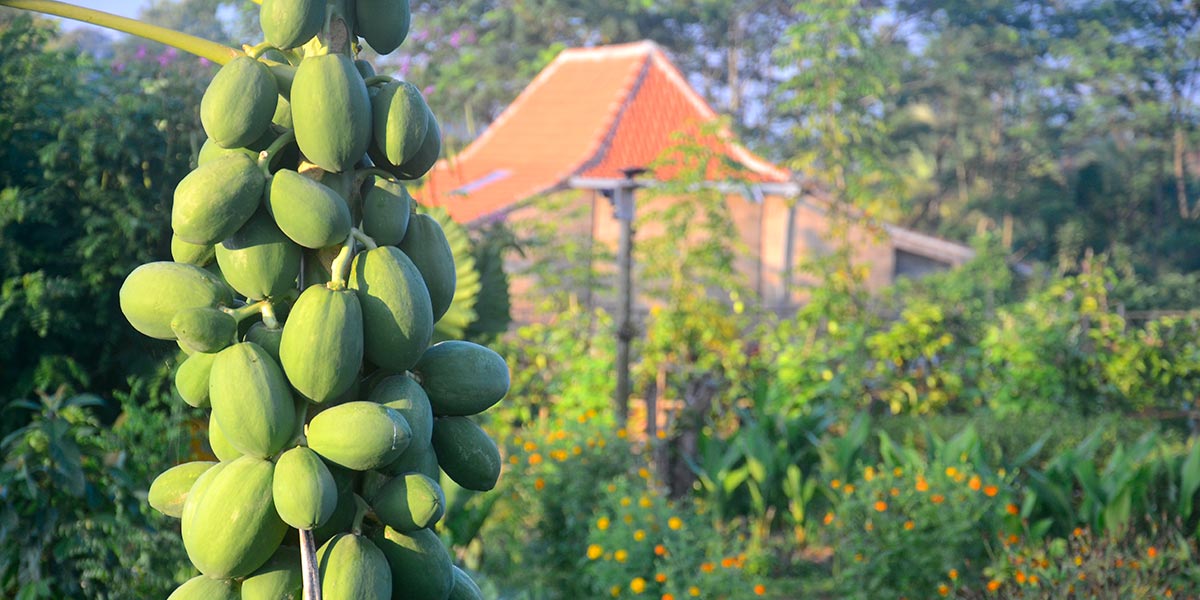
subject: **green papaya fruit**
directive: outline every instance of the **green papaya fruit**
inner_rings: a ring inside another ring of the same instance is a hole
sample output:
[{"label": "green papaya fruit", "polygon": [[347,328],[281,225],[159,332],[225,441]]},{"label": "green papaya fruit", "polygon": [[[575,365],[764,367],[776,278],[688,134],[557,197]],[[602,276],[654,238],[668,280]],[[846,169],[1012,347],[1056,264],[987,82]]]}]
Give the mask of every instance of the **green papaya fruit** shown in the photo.
[{"label": "green papaya fruit", "polygon": [[216,246],[216,259],[227,282],[239,293],[249,299],[257,300],[272,297],[293,289],[300,270],[301,249],[281,231],[267,211],[260,209],[235,233]]},{"label": "green papaya fruit", "polygon": [[218,458],[222,463],[230,461],[242,456],[242,452],[231,445],[221,430],[214,416],[210,413],[208,424],[208,438],[209,444],[214,456]]},{"label": "green papaya fruit", "polygon": [[334,399],[352,386],[361,367],[363,352],[363,313],[358,298],[351,290],[333,290],[321,285],[308,287],[301,293],[284,325],[280,347],[281,364],[293,388],[308,401],[318,404]]},{"label": "green papaya fruit", "polygon": [[481,413],[497,403],[507,394],[510,384],[509,370],[503,357],[487,347],[461,340],[450,340],[433,345],[426,350],[412,370],[419,375],[421,383],[429,398],[434,414],[441,416],[465,416]]},{"label": "green papaya fruit", "polygon": [[199,477],[217,463],[206,461],[197,461],[180,464],[170,468],[156,477],[149,488],[148,499],[150,506],[166,516],[180,518],[189,492]]},{"label": "green papaya fruit", "polygon": [[356,68],[364,80],[376,76],[376,72],[372,63],[364,59],[356,59],[354,62]]},{"label": "green papaya fruit", "polygon": [[440,470],[437,457],[431,443],[421,444],[418,440],[414,440],[404,452],[394,461],[377,469],[381,473],[393,476],[401,475],[407,473],[420,473],[437,482],[440,478]]},{"label": "green papaya fruit", "polygon": [[264,63],[244,55],[235,58],[224,65],[213,78],[202,96],[200,108],[201,124],[209,139],[224,148],[236,148],[245,146],[261,136],[269,126],[276,107],[279,91],[275,77]]},{"label": "green papaya fruit", "polygon": [[264,176],[254,160],[244,154],[235,152],[199,166],[182,179],[175,189],[171,224],[176,236],[187,242],[199,245],[213,245],[231,236],[247,222],[260,205],[264,188]]},{"label": "green papaya fruit", "polygon": [[371,48],[381,55],[387,55],[399,47],[407,37],[411,21],[411,14],[408,0],[356,0],[355,21],[355,32],[364,39]]},{"label": "green papaya fruit", "polygon": [[413,208],[413,199],[402,183],[380,179],[362,198],[362,224],[364,233],[375,240],[380,245],[399,245],[407,231]]},{"label": "green papaya fruit", "polygon": [[294,125],[291,112],[290,102],[281,96],[279,99],[275,112],[272,118],[272,123],[286,129],[293,129]]},{"label": "green papaya fruit", "polygon": [[483,596],[479,587],[467,573],[456,566],[452,566],[454,580],[454,584],[448,600],[483,600]]},{"label": "green papaya fruit", "polygon": [[441,132],[440,125],[430,110],[428,130],[417,151],[409,159],[399,166],[396,172],[401,179],[414,180],[423,177],[437,162],[440,156],[442,148]]},{"label": "green papaya fruit", "polygon": [[211,480],[193,508],[191,493],[183,511],[181,529],[185,549],[192,564],[204,574],[216,578],[237,578],[251,574],[267,562],[280,545],[289,528],[275,512],[272,485],[274,466],[271,462],[250,456],[243,456],[227,464]]},{"label": "green papaya fruit", "polygon": [[210,400],[213,415],[230,444],[244,454],[261,458],[272,456],[277,453],[291,440],[295,427],[296,414],[288,382],[280,368],[263,348],[252,342],[241,342],[221,351],[214,361],[210,376]]},{"label": "green papaya fruit", "polygon": [[402,374],[388,377],[377,384],[367,396],[367,400],[386,406],[400,413],[410,425],[413,440],[422,444],[428,443],[431,439],[434,417],[428,397],[423,388],[412,377]]},{"label": "green papaya fruit", "polygon": [[317,551],[317,564],[320,576],[322,600],[391,600],[393,587],[392,574],[386,558],[380,549],[367,538],[351,533],[345,533],[334,536]]},{"label": "green papaya fruit", "polygon": [[295,171],[283,169],[273,175],[266,201],[267,207],[281,230],[296,243],[307,248],[322,248],[345,242],[351,228],[351,217],[348,205],[334,190]]},{"label": "green papaya fruit", "polygon": [[198,408],[206,408],[210,407],[209,398],[209,381],[212,364],[216,357],[216,353],[209,353],[195,352],[182,362],[176,372],[174,381],[181,398],[189,405]]},{"label": "green papaya fruit", "polygon": [[260,24],[266,42],[279,49],[289,49],[299,47],[319,33],[325,23],[326,15],[326,0],[263,0],[260,9]]},{"label": "green papaya fruit", "polygon": [[411,218],[404,238],[398,246],[412,261],[420,271],[429,293],[435,321],[439,320],[450,306],[454,296],[457,277],[453,253],[440,224],[430,216],[423,214],[415,214]]},{"label": "green papaya fruit", "polygon": [[280,61],[267,65],[275,78],[280,95],[282,98],[290,101],[292,87],[297,69],[293,65]]},{"label": "green papaya fruit", "polygon": [[447,600],[454,584],[451,558],[437,535],[431,529],[422,529],[407,533],[398,532],[388,526],[376,531],[371,539],[384,554],[391,568],[394,598],[419,598],[423,600]]},{"label": "green papaya fruit", "polygon": [[436,453],[440,468],[456,483],[465,489],[483,492],[491,490],[498,481],[501,470],[501,460],[497,446],[484,430],[468,417],[444,417],[435,420],[432,438],[432,445]]},{"label": "green papaya fruit", "polygon": [[167,600],[241,600],[242,597],[239,592],[239,584],[235,581],[228,579],[216,579],[201,575],[193,578],[182,584],[171,593]]},{"label": "green papaya fruit", "polygon": [[332,475],[321,459],[311,450],[301,445],[286,451],[276,460],[273,488],[276,509],[283,520],[295,529],[310,530],[321,525],[331,517],[337,503],[337,487]]},{"label": "green papaya fruit", "polygon": [[393,478],[368,500],[380,522],[398,531],[405,532],[432,527],[445,514],[446,500],[443,491],[436,481],[420,473],[406,473]]},{"label": "green papaya fruit", "polygon": [[226,462],[219,462],[208,469],[197,478],[185,497],[183,509],[180,516],[181,520],[191,523],[194,522],[196,512],[201,500],[203,499],[212,483],[218,474],[227,467],[230,463]]},{"label": "green papaya fruit", "polygon": [[368,363],[364,363],[364,372],[365,376],[360,383],[360,390],[364,397],[369,397],[375,388],[384,380],[388,378],[400,374],[396,371],[377,367]]},{"label": "green papaya fruit", "polygon": [[243,338],[243,341],[256,343],[268,353],[275,362],[280,363],[279,352],[282,336],[282,327],[274,328],[270,328],[264,322],[259,321],[251,325]]},{"label": "green papaya fruit", "polygon": [[401,166],[416,155],[428,133],[431,112],[419,90],[411,82],[393,81],[380,86],[371,100],[372,112],[372,130],[374,146],[389,165]]},{"label": "green papaya fruit", "polygon": [[178,236],[172,235],[171,244],[171,248],[172,258],[175,262],[189,264],[200,267],[204,267],[215,259],[215,248],[210,245],[199,245],[186,242],[178,238]]},{"label": "green papaya fruit", "polygon": [[241,600],[302,600],[303,574],[299,547],[281,546],[264,565],[243,580],[241,586]]},{"label": "green papaya fruit", "polygon": [[371,121],[370,102],[366,87],[351,58],[344,54],[327,54],[319,56],[306,57],[296,69],[290,96],[296,139],[302,153],[308,160],[327,171],[341,172],[351,168],[366,153],[371,137]]},{"label": "green papaya fruit", "polygon": [[336,508],[327,522],[313,530],[314,539],[317,544],[321,544],[339,534],[349,532],[353,527],[358,508],[359,499],[352,489],[339,489]]},{"label": "green papaya fruit", "polygon": [[216,276],[204,269],[187,264],[164,261],[143,264],[134,269],[126,278],[119,292],[119,302],[122,312],[133,327],[145,335],[158,339],[173,340],[176,336],[171,328],[171,319],[181,310],[199,307],[214,307],[232,304],[232,295],[228,287]]},{"label": "green papaya fruit", "polygon": [[371,498],[384,486],[393,479],[393,476],[387,475],[376,470],[362,471],[361,482],[358,489],[359,494],[365,499]]},{"label": "green papaya fruit", "polygon": [[237,321],[232,315],[217,308],[205,307],[197,307],[182,310],[176,313],[171,321],[171,328],[180,344],[187,349],[199,353],[215,353],[228,346],[232,343],[237,330]]},{"label": "green papaya fruit", "polygon": [[395,247],[385,246],[359,253],[352,263],[349,285],[357,294],[362,306],[364,329],[364,357],[378,366],[402,372],[412,367],[428,345],[433,333],[433,315],[429,296],[419,270],[405,254]]},{"label": "green papaya fruit", "polygon": [[307,429],[307,439],[309,447],[327,461],[353,470],[366,471],[389,463],[397,458],[409,445],[411,438],[411,430],[408,424],[398,412],[381,405],[364,401],[355,401],[340,405],[324,411],[312,418]]}]

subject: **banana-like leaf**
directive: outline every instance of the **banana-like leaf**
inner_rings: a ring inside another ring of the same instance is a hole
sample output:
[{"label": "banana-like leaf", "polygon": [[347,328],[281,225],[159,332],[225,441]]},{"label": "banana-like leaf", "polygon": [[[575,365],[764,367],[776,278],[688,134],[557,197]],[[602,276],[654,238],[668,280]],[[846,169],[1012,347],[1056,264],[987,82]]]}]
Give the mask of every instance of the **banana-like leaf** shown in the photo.
[{"label": "banana-like leaf", "polygon": [[435,327],[434,341],[464,338],[467,327],[477,319],[475,307],[482,288],[478,271],[476,269],[470,238],[465,228],[450,218],[448,211],[441,207],[429,207],[421,206],[420,211],[436,220],[441,226],[449,243],[454,259],[457,279],[454,297],[448,310],[437,323]]}]

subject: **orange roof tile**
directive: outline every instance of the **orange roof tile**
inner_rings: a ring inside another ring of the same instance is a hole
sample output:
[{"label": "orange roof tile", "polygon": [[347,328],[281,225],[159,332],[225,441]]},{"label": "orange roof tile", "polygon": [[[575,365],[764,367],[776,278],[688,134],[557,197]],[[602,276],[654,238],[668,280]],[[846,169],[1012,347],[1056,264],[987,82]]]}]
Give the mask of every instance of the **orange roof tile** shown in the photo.
[{"label": "orange roof tile", "polygon": [[[716,114],[690,86],[654,42],[641,42],[596,48],[566,50],[550,63],[488,129],[459,155],[438,162],[419,195],[421,201],[446,207],[457,221],[469,222],[507,211],[533,196],[566,186],[570,177],[619,178],[622,167],[647,167],[666,148],[673,145],[672,135],[718,119]],[[759,181],[786,181],[789,173],[759,158],[737,144],[724,131],[703,142],[744,167]]]}]

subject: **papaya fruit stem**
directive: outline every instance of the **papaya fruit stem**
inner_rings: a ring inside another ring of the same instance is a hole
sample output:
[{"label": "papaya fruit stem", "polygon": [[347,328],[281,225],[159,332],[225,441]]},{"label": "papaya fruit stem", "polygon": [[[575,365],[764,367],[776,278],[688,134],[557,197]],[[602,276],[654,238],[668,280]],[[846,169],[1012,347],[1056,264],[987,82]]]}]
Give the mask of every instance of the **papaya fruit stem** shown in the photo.
[{"label": "papaya fruit stem", "polygon": [[266,51],[275,48],[268,42],[265,41],[261,43],[253,46],[246,45],[242,48],[248,56],[257,60]]},{"label": "papaya fruit stem", "polygon": [[330,290],[338,291],[346,288],[346,283],[354,254],[354,249],[356,241],[352,232],[347,238],[342,248],[337,255],[331,265],[332,277],[331,281],[326,285]]},{"label": "papaya fruit stem", "polygon": [[384,84],[393,81],[393,77],[388,76],[377,75],[364,79],[364,84],[368,87]]},{"label": "papaya fruit stem", "polygon": [[395,177],[390,173],[382,169],[375,167],[365,169],[357,170],[355,177],[355,187],[356,189],[360,187],[367,177],[376,176],[389,181],[395,181]]},{"label": "papaya fruit stem", "polygon": [[263,304],[270,304],[264,300],[233,309],[227,308],[222,308],[223,311],[233,316],[239,323],[247,318],[261,313]]},{"label": "papaya fruit stem", "polygon": [[270,180],[270,167],[273,160],[282,149],[295,140],[295,135],[294,130],[287,130],[266,149],[259,153],[258,164],[259,168],[263,171],[266,178]]},{"label": "papaya fruit stem", "polygon": [[362,243],[368,250],[373,250],[378,248],[378,245],[373,238],[367,235],[357,228],[351,228],[351,234],[357,241]]},{"label": "papaya fruit stem", "polygon": [[53,0],[0,0],[0,6],[5,6],[63,17],[130,34],[167,45],[222,65],[243,54],[240,50],[209,40],[170,29],[92,9],[85,8]]},{"label": "papaya fruit stem", "polygon": [[299,530],[303,579],[303,600],[321,600],[321,592],[318,567],[316,557],[316,544],[311,530]]},{"label": "papaya fruit stem", "polygon": [[362,497],[357,494],[354,495],[356,506],[356,510],[351,531],[356,535],[361,535],[362,531],[362,526],[364,519],[371,509],[367,502]]},{"label": "papaya fruit stem", "polygon": [[279,324],[275,314],[273,303],[263,300],[261,308],[261,312],[263,324],[270,329],[279,329]]}]

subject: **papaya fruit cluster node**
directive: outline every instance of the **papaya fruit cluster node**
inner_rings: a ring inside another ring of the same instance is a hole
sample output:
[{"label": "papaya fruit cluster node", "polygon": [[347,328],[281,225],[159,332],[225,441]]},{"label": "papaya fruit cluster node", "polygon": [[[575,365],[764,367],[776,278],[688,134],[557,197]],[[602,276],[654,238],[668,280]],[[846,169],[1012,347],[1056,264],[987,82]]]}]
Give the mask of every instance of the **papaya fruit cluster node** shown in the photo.
[{"label": "papaya fruit cluster node", "polygon": [[[510,390],[509,368],[494,350],[463,340],[434,341],[434,326],[453,304],[456,287],[455,259],[441,225],[415,204],[404,183],[422,177],[441,153],[441,128],[418,88],[409,82],[378,77],[370,64],[346,54],[328,53],[319,39],[332,12],[324,0],[262,0],[260,18],[266,51],[233,59],[214,76],[199,105],[206,138],[195,169],[176,186],[172,210],[171,260],[143,264],[128,275],[119,292],[121,309],[133,328],[150,337],[175,341],[186,356],[173,376],[179,398],[188,405],[209,410],[208,438],[215,460],[188,462],[168,469],[154,480],[147,499],[154,509],[180,520],[184,547],[199,575],[178,586],[168,600],[277,600],[301,596],[300,531],[311,532],[317,546],[316,562],[323,599],[467,600],[480,598],[479,588],[452,560],[433,529],[446,513],[443,475],[465,489],[484,492],[496,486],[502,465],[497,445],[472,418],[499,402]],[[375,51],[383,55],[399,49],[409,30],[408,0],[358,0],[339,4],[354,14],[339,16]]]}]

